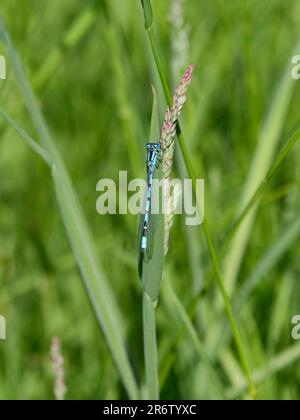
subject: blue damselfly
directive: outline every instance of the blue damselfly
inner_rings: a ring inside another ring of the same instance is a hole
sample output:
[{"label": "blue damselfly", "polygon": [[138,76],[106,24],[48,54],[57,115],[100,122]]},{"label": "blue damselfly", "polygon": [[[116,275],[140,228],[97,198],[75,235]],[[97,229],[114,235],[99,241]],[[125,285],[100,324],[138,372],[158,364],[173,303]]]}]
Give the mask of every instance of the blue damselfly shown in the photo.
[{"label": "blue damselfly", "polygon": [[146,162],[147,166],[147,191],[146,206],[142,221],[141,228],[140,250],[144,255],[146,252],[151,259],[151,242],[152,231],[151,216],[151,204],[152,192],[153,180],[155,171],[158,167],[160,162],[160,154],[161,148],[160,143],[148,143],[146,146],[147,154],[147,158]]}]

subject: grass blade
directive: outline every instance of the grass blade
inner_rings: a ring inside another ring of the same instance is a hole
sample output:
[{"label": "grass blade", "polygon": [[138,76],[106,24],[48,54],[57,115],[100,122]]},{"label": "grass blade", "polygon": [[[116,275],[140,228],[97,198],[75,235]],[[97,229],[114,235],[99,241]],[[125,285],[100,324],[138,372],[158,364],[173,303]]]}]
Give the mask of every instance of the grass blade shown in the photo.
[{"label": "grass blade", "polygon": [[58,46],[57,46],[50,52],[40,68],[38,70],[33,80],[33,85],[35,90],[40,90],[48,81],[62,62],[67,50],[72,48],[79,43],[79,42],[86,34],[94,24],[97,18],[97,14],[94,8],[89,6],[80,12],[73,23],[68,29],[64,35]]},{"label": "grass blade", "polygon": [[[140,272],[143,283],[144,290],[154,302],[157,300],[159,293],[163,270],[164,258],[164,216],[160,210],[160,213],[156,215],[152,215],[155,226],[155,234],[153,240],[153,253],[152,258],[148,261],[145,260],[139,249],[139,256]],[[150,136],[149,138],[150,142],[158,141],[160,134],[160,127],[157,106],[156,94],[154,92],[154,97],[151,124]],[[159,168],[156,172],[156,176],[158,179],[162,179],[162,174]],[[159,208],[162,209],[161,201]],[[160,196],[160,201],[162,200]]]},{"label": "grass blade", "polygon": [[189,334],[196,351],[203,363],[208,372],[213,383],[217,398],[223,400],[225,399],[225,395],[223,391],[223,387],[222,383],[217,374],[203,346],[193,325],[186,311],[175,292],[169,281],[168,280],[166,294],[169,297],[172,304],[178,315],[178,317],[184,327]]},{"label": "grass blade", "polygon": [[239,215],[246,211],[249,212],[239,227],[228,252],[225,265],[225,283],[228,288],[229,293],[232,294],[247,245],[255,217],[257,208],[257,204],[253,206],[251,211],[247,211],[247,205],[266,175],[277,147],[283,127],[287,111],[292,97],[294,82],[291,76],[289,66],[285,71],[279,84],[269,112],[259,138],[257,147],[248,177],[246,181],[239,210]]},{"label": "grass blade", "polygon": [[283,228],[277,237],[258,263],[253,271],[247,278],[241,290],[237,295],[236,300],[238,307],[240,308],[246,300],[262,278],[264,276],[273,268],[280,258],[282,258],[299,236],[300,234],[300,220],[298,215],[291,223]]},{"label": "grass blade", "polygon": [[[248,299],[259,284],[262,278],[267,275],[279,260],[283,258],[286,252],[291,248],[293,244],[298,238],[300,234],[300,220],[298,216],[289,224],[284,226],[278,235],[262,257],[248,277],[246,279],[244,284],[234,298],[233,303],[235,311],[238,315],[240,313]],[[219,347],[220,352],[228,343],[231,337],[231,334],[224,321],[219,329],[219,337],[218,341],[222,341]]]},{"label": "grass blade", "polygon": [[[284,369],[288,367],[300,358],[300,344],[297,344],[288,348],[278,355],[273,358],[268,364],[268,366],[264,369],[259,370],[255,371],[253,376],[256,384],[258,385],[271,376]],[[239,386],[232,389],[228,391],[226,395],[228,399],[235,399],[242,395],[245,391],[246,393],[247,385],[241,377],[241,382]]]},{"label": "grass blade", "polygon": [[[159,386],[158,363],[156,337],[155,308],[159,294],[163,271],[164,257],[164,216],[161,211],[159,214],[151,216],[155,219],[155,234],[153,238],[153,254],[150,260],[146,261],[139,249],[139,267],[143,285],[143,319],[144,347],[147,385],[149,399],[159,399]],[[156,95],[154,90],[154,96],[151,123],[150,138],[150,142],[158,141],[160,133],[160,128],[157,105]],[[158,170],[158,176],[161,180],[162,172]]]},{"label": "grass blade", "polygon": [[148,295],[144,291],[143,296],[143,320],[144,342],[144,347],[145,361],[146,373],[147,387],[148,393],[147,398],[151,400],[159,400],[159,390],[158,367],[157,345],[156,338],[156,331],[155,308],[155,302],[152,301]]},{"label": "grass blade", "polygon": [[[218,255],[214,243],[207,220],[204,217],[203,226],[208,247],[213,264],[217,283],[224,302],[236,345],[239,353],[241,363],[249,385],[249,391],[254,398],[256,393],[252,378],[251,372],[241,338],[239,332],[236,320],[233,312],[229,298],[226,291]],[[142,4],[144,12],[145,22],[145,27],[147,31],[153,55],[161,81],[165,94],[167,102],[170,107],[172,106],[172,97],[165,72],[162,58],[160,53],[158,43],[153,28],[153,14],[150,0],[142,0]],[[177,126],[177,135],[183,157],[187,170],[192,181],[193,193],[195,197],[197,196],[196,191],[196,177],[187,150],[186,146],[179,124]]]},{"label": "grass blade", "polygon": [[42,147],[25,132],[22,128],[18,126],[14,120],[1,108],[0,109],[0,114],[2,117],[19,135],[35,153],[36,153],[47,163],[49,167],[51,167],[53,163],[51,158],[47,151]]},{"label": "grass blade", "polygon": [[[138,397],[138,388],[127,356],[123,339],[123,328],[119,311],[112,291],[95,257],[93,241],[84,216],[64,163],[47,127],[46,123],[40,111],[31,88],[27,80],[20,61],[2,21],[0,19],[0,36],[4,41],[7,47],[13,70],[22,92],[26,105],[44,148],[53,161],[53,174],[57,195],[65,226],[75,255],[96,316],[99,322],[124,385],[130,397],[134,399]],[[19,134],[24,133],[20,128]]]},{"label": "grass blade", "polygon": [[224,244],[224,248],[233,236],[240,225],[259,200],[265,191],[270,181],[282,163],[288,155],[294,146],[300,138],[300,128],[298,123],[296,128],[291,135],[289,139],[283,147],[279,153],[275,161],[270,168],[267,173],[265,177],[259,185],[242,212],[238,217],[229,230],[229,235]]}]

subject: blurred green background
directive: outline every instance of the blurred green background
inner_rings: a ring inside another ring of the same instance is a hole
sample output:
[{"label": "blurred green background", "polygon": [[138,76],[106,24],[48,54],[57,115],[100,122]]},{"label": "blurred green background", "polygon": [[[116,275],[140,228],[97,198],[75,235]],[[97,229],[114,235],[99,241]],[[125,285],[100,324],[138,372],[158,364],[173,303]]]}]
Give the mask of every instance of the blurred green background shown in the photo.
[{"label": "blurred green background", "polygon": [[[151,83],[157,88],[162,118],[165,103],[144,28],[142,8],[139,0],[89,1],[2,0],[0,9],[57,145],[65,161],[96,241],[99,260],[112,287],[123,316],[127,350],[139,384],[143,390],[145,381],[142,341],[141,300],[142,293],[136,267],[136,217],[131,215],[98,216],[96,212],[96,182],[102,178],[118,179],[118,170],[128,170],[130,177],[145,177],[145,144],[148,138],[152,101]],[[300,53],[300,0],[153,0],[155,25],[171,86],[175,86],[188,63],[197,65],[181,123],[197,177],[206,179],[206,214],[219,249],[240,207],[278,152],[284,136],[299,118],[300,83],[291,79],[291,56]],[[54,378],[50,357],[50,344],[53,336],[61,337],[69,399],[89,399],[128,398],[88,301],[65,231],[56,201],[49,169],[1,119],[0,129],[0,312],[7,320],[7,341],[0,341],[0,399],[53,399]],[[299,261],[299,223],[300,145],[296,146],[270,184],[253,219],[249,224],[250,235],[241,232],[226,250],[223,267],[233,301],[238,308],[239,322],[251,367],[259,378],[258,399],[297,399],[300,394],[300,347],[291,339],[291,318],[300,311]],[[215,398],[214,390],[189,334],[183,331],[176,341],[174,336],[182,327],[164,284],[157,314],[162,399]],[[188,311],[191,301],[212,274],[211,264],[201,227],[186,228],[183,218],[177,216],[172,232],[164,282],[172,283],[180,300]],[[243,397],[243,379],[235,349],[230,337],[220,345],[220,330],[229,330],[214,282],[199,303],[194,324],[206,351],[213,359],[215,368],[229,397]],[[7,59],[7,80],[0,82],[1,107],[8,112],[36,139],[36,134],[27,112],[9,61]],[[179,152],[176,157],[176,173],[184,174]],[[239,242],[245,241],[244,251],[238,256]],[[0,54],[8,57],[4,45],[0,43]],[[246,290],[243,300],[240,293]]]}]

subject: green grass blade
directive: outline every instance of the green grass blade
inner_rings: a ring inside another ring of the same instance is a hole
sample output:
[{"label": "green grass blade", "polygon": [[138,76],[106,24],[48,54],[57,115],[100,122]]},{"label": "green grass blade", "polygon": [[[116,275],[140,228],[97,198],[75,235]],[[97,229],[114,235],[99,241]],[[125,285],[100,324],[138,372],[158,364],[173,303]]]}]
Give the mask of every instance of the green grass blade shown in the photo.
[{"label": "green grass blade", "polygon": [[[161,211],[158,215],[153,215],[155,226],[155,234],[153,237],[153,253],[151,259],[146,259],[139,249],[139,258],[140,272],[142,280],[144,292],[143,301],[143,320],[144,346],[147,386],[149,399],[159,399],[159,387],[158,362],[156,338],[155,308],[159,294],[163,271],[164,257],[164,216]],[[159,115],[158,116],[157,101],[155,91],[153,90],[154,96],[152,112],[150,135],[149,142],[158,141],[160,132]],[[158,176],[161,180],[162,173],[158,170]]]},{"label": "green grass blade", "polygon": [[[73,207],[68,204],[68,199],[70,198],[68,189],[62,183],[56,167],[52,162],[47,152],[42,148],[22,129],[17,125],[13,119],[0,109],[0,115],[7,121],[35,152],[39,154],[52,168],[52,173],[56,189],[57,199],[61,212],[66,230],[67,230],[72,248],[80,269],[84,283],[98,321],[106,337],[109,337],[109,344],[114,350],[114,356],[118,363],[122,363],[122,373],[128,380],[129,389],[134,390],[136,384],[130,382],[132,373],[129,367],[128,361],[125,354],[122,350],[124,346],[121,335],[112,333],[119,321],[114,319],[112,303],[112,298],[107,299],[111,292],[107,287],[106,280],[97,267],[88,245],[88,241],[82,241],[82,231],[77,227],[80,220],[76,207]],[[132,393],[132,399],[138,394]]]},{"label": "green grass blade", "polygon": [[128,75],[126,72],[126,67],[122,59],[122,53],[121,42],[115,29],[111,23],[107,28],[106,33],[107,42],[112,52],[112,57],[113,75],[114,79],[116,100],[119,111],[119,115],[122,133],[127,146],[127,152],[129,156],[131,170],[135,177],[140,176],[143,172],[142,160],[140,159],[141,155],[140,139],[141,137],[140,132],[143,133],[143,128],[137,129],[141,123],[135,111],[131,102],[128,102],[128,98],[132,95],[128,81]]},{"label": "green grass blade", "polygon": [[179,299],[169,281],[168,281],[166,285],[166,294],[172,303],[178,315],[178,317],[184,327],[189,334],[196,351],[203,363],[208,372],[213,384],[215,392],[215,398],[223,400],[225,399],[225,395],[223,391],[223,386],[221,381],[214,368],[212,363],[207,355],[204,347],[199,338],[194,326],[191,321],[189,316],[186,311]]},{"label": "green grass blade", "polygon": [[282,163],[287,157],[293,148],[300,138],[300,128],[298,123],[296,128],[279,153],[273,164],[272,164],[265,177],[259,185],[242,212],[230,228],[228,237],[225,242],[224,247],[226,247],[226,245],[234,235],[236,231],[243,221],[259,200],[265,191],[270,181],[275,174]]},{"label": "green grass blade", "polygon": [[291,311],[290,307],[291,307],[290,303],[292,300],[293,293],[295,289],[296,276],[292,275],[289,273],[284,273],[275,292],[276,293],[272,307],[270,319],[270,326],[268,332],[267,347],[269,351],[269,354],[274,354],[274,351],[277,347],[280,342],[280,338],[286,333],[287,318],[286,315]]},{"label": "green grass blade", "polygon": [[[245,185],[238,213],[241,214],[244,210],[267,173],[279,142],[286,115],[292,96],[294,85],[294,81],[290,75],[290,65],[285,71],[279,84],[268,115],[265,122],[259,138],[257,147]],[[247,245],[256,214],[257,206],[256,204],[244,219],[236,233],[227,255],[225,266],[225,283],[230,294],[232,294],[237,278]]]},{"label": "green grass blade", "polygon": [[144,342],[145,365],[146,367],[146,377],[148,393],[147,398],[151,400],[159,400],[159,390],[158,367],[158,358],[157,351],[156,332],[155,309],[155,304],[149,297],[146,293],[143,293],[143,320]]},{"label": "green grass blade", "polygon": [[[229,319],[235,341],[240,357],[241,363],[249,384],[249,390],[253,397],[255,397],[255,389],[251,375],[251,371],[248,363],[243,345],[239,332],[237,324],[231,305],[229,298],[226,291],[218,255],[214,243],[207,220],[204,218],[203,225],[206,239],[208,247],[213,264],[217,283],[225,305],[227,314]],[[153,27],[153,17],[151,4],[150,0],[142,0],[142,4],[144,12],[145,21],[145,25],[148,35],[153,55],[168,104],[172,107],[172,98],[171,91],[169,87],[163,63],[158,44]],[[183,157],[187,170],[192,181],[193,193],[195,197],[197,196],[196,191],[196,177],[188,154],[186,145],[179,124],[177,130],[177,135]]]},{"label": "green grass blade", "polygon": [[[276,356],[269,362],[267,367],[263,369],[255,371],[253,375],[255,383],[258,385],[273,375],[288,367],[295,362],[299,360],[300,356],[300,344],[296,344],[288,348],[281,353]],[[226,394],[228,399],[235,399],[245,393],[247,389],[247,385],[244,380],[240,377],[240,385],[229,390]]]},{"label": "green grass blade", "polygon": [[[37,105],[34,95],[28,82],[19,59],[8,34],[5,29],[2,19],[0,25],[0,36],[4,41],[7,47],[13,70],[22,92],[26,105],[44,148],[53,161],[53,174],[58,200],[67,232],[75,255],[96,316],[99,322],[124,385],[130,397],[134,399],[138,397],[138,388],[127,356],[123,339],[123,328],[119,311],[112,291],[103,273],[95,256],[93,242],[84,215],[61,156],[51,136],[44,119]],[[21,134],[21,130],[17,131]]]},{"label": "green grass blade", "polygon": [[100,272],[88,241],[83,239],[82,227],[79,227],[80,219],[75,207],[70,206],[68,201],[69,197],[68,188],[61,180],[59,172],[54,164],[52,172],[55,186],[56,194],[62,217],[72,248],[75,257],[78,263],[85,287],[100,326],[105,336],[125,386],[131,398],[137,398],[138,393],[132,371],[128,361],[124,347],[123,336],[119,319],[115,317],[114,305],[116,304],[103,273]]},{"label": "green grass blade", "polygon": [[299,238],[300,232],[300,220],[298,215],[291,223],[283,227],[276,238],[257,264],[252,272],[246,279],[245,282],[235,300],[239,308],[243,305],[251,293],[261,280],[275,265],[285,254],[291,247],[294,242]]},{"label": "green grass blade", "polygon": [[47,151],[42,147],[26,133],[23,129],[19,127],[16,123],[4,110],[0,108],[0,114],[5,121],[12,127],[27,144],[32,150],[36,153],[51,167],[53,163],[51,158]]},{"label": "green grass blade", "polygon": [[[150,0],[142,0],[142,4],[144,12],[145,24],[151,47],[151,48],[158,72],[168,105],[171,109],[172,105],[173,99],[166,74],[163,60],[158,46],[158,42],[153,28],[153,15],[152,8]],[[189,155],[186,146],[181,130],[180,126],[181,125],[177,124],[177,135],[184,161],[191,178],[193,181],[194,194],[196,185],[195,180],[196,179]]]},{"label": "green grass blade", "polygon": [[[262,257],[248,277],[246,279],[239,292],[238,291],[233,300],[233,305],[236,313],[239,314],[247,301],[264,276],[266,276],[279,260],[283,258],[287,251],[291,248],[293,244],[300,236],[300,220],[298,216],[291,222],[282,228],[278,235]],[[219,347],[219,349],[223,349],[231,338],[230,331],[223,321],[219,329],[220,338],[219,339],[222,343]]]},{"label": "green grass blade", "polygon": [[33,85],[34,89],[39,90],[45,85],[63,60],[67,49],[73,48],[83,38],[93,25],[96,22],[97,16],[96,10],[92,7],[88,7],[80,12],[78,16],[64,35],[59,45],[54,48],[47,56],[41,67],[37,71],[33,79]]},{"label": "green grass blade", "polygon": [[[159,293],[163,270],[164,258],[164,216],[160,210],[160,213],[156,215],[152,215],[154,226],[155,224],[155,234],[152,241],[153,243],[152,258],[150,259],[144,258],[144,257],[139,250],[140,271],[144,290],[154,302],[157,300]],[[157,142],[160,136],[160,127],[157,106],[156,94],[154,92],[153,111],[152,109],[151,127],[149,141],[152,142]],[[156,172],[156,177],[161,180],[162,175],[159,169]],[[161,196],[160,199],[160,209],[162,209],[161,202]]]},{"label": "green grass blade", "polygon": [[[247,298],[263,276],[274,266],[277,261],[287,250],[297,238],[299,234],[300,224],[299,219],[297,218],[289,224],[291,225],[286,226],[258,263],[253,271],[246,279],[241,290],[234,299],[234,307],[236,311],[240,310]],[[237,229],[249,212],[261,197],[268,186],[270,181],[282,163],[288,156],[290,152],[300,137],[300,129],[298,123],[282,148],[274,162],[268,171],[266,176],[259,186],[242,213],[229,229],[228,235],[223,244],[222,249],[225,250]],[[201,290],[195,298],[199,303],[203,293]],[[220,329],[222,335],[224,333],[224,329]],[[210,276],[209,278],[209,284],[211,283]]]}]

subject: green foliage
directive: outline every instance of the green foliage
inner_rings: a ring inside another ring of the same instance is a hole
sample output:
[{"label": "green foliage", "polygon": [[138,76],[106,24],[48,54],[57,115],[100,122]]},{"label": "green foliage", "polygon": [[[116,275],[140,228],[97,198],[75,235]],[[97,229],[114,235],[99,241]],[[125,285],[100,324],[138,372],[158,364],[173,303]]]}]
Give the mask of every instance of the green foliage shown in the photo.
[{"label": "green foliage", "polygon": [[[134,380],[126,367],[124,346],[141,393],[144,395],[145,368],[142,337],[142,313],[143,290],[136,265],[136,217],[129,215],[99,216],[95,210],[97,181],[101,178],[118,179],[118,170],[128,170],[130,176],[145,177],[145,144],[148,138],[152,103],[151,84],[155,85],[161,122],[166,101],[148,43],[140,1],[124,0],[81,3],[77,1],[2,0],[0,9],[38,104],[18,89],[22,74],[14,75],[14,64],[4,43],[4,33],[0,32],[0,53],[7,58],[7,80],[0,82],[1,114],[7,121],[0,118],[0,314],[6,316],[8,340],[0,342],[0,399],[54,398],[54,378],[49,354],[52,336],[60,335],[65,362],[67,398],[127,398],[135,393]],[[291,58],[299,38],[299,3],[288,0],[259,1],[255,0],[236,1],[184,0],[183,18],[188,42],[185,53],[187,60],[181,71],[191,62],[196,65],[187,103],[180,121],[184,142],[179,138],[196,176],[206,178],[205,208],[221,267],[221,275],[225,274],[238,324],[257,390],[257,399],[298,399],[300,392],[299,345],[291,339],[291,316],[300,313],[299,262],[299,223],[300,147],[295,142],[267,182],[246,221],[245,235],[235,231],[231,242],[222,247],[235,222],[278,157],[291,129],[299,119],[300,82],[290,80]],[[227,317],[214,283],[213,265],[206,245],[203,227],[187,228],[178,215],[171,233],[170,250],[166,259],[160,299],[155,309],[161,398],[246,398],[247,383],[242,372]],[[174,73],[174,51],[179,51],[174,23],[169,17],[172,1],[152,0],[153,11],[146,20],[147,33],[154,25],[160,52],[156,59],[166,76],[163,85],[173,88],[182,74]],[[84,219],[95,240],[95,263],[100,267],[99,288],[91,296],[106,309],[106,321],[113,318],[119,327],[100,334],[95,314],[81,281],[82,275],[77,268],[79,259],[87,266],[84,250],[90,241],[75,222]],[[30,150],[20,136],[49,163],[54,155],[44,142],[35,144],[26,132],[39,142],[46,133],[37,116],[42,112],[55,143],[55,152],[63,162],[81,211],[70,221],[73,199],[69,202],[68,193],[53,184],[49,168],[38,155]],[[179,147],[175,157],[175,175],[184,174]],[[144,306],[150,320],[154,312],[152,301]],[[64,225],[56,199],[57,195],[63,207]],[[17,132],[8,127],[17,121]],[[118,369],[114,361],[121,351]],[[126,369],[123,381],[119,370]],[[155,287],[153,296],[157,297],[159,288]],[[149,340],[154,345],[152,330]],[[26,108],[31,108],[31,119]]]}]

